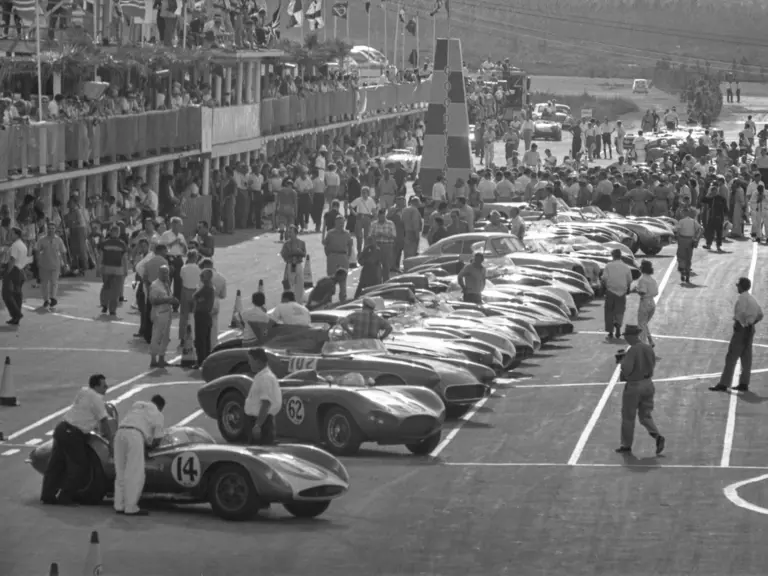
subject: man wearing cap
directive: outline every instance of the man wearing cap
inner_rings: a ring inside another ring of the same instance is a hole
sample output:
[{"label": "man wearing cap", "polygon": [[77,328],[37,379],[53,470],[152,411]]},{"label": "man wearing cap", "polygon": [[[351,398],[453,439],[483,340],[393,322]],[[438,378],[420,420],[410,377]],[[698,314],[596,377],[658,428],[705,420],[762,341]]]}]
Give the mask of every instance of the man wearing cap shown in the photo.
[{"label": "man wearing cap", "polygon": [[[327,262],[326,269],[328,277],[333,277],[339,269],[347,271],[349,267],[349,260],[353,250],[353,246],[354,242],[352,237],[344,228],[344,217],[339,214],[336,218],[334,228],[328,231],[323,241]],[[339,282],[339,296],[341,302],[346,301],[346,274],[343,282]],[[317,291],[317,286],[312,295]]]},{"label": "man wearing cap", "polygon": [[303,302],[304,296],[304,261],[307,255],[307,251],[305,242],[298,238],[296,226],[290,225],[286,231],[285,237],[286,239],[282,247],[280,254],[285,263],[283,282],[285,289],[294,293],[299,302]]},{"label": "man wearing cap", "polygon": [[463,301],[477,304],[482,304],[482,293],[485,287],[486,281],[486,270],[483,265],[484,259],[484,255],[479,252],[473,255],[472,261],[464,266],[457,276],[457,283],[463,291]]},{"label": "man wearing cap", "polygon": [[345,333],[352,339],[384,339],[392,332],[393,328],[390,323],[375,312],[376,303],[373,299],[367,297],[363,299],[363,305],[362,310],[356,311],[345,317],[339,321],[339,325]]},{"label": "man wearing cap", "polygon": [[275,424],[275,419],[282,406],[282,395],[278,380],[269,367],[267,354],[263,348],[249,349],[248,356],[249,364],[254,375],[249,392],[244,405],[245,414],[255,419],[252,430],[259,430],[258,443],[262,445],[270,445],[275,443],[277,430]]},{"label": "man wearing cap", "polygon": [[656,360],[655,354],[651,346],[640,341],[639,337],[642,331],[637,325],[627,325],[625,329],[625,337],[629,345],[628,349],[616,355],[617,361],[621,366],[620,378],[625,384],[622,396],[621,422],[621,442],[620,447],[616,449],[617,453],[631,453],[634,436],[635,420],[637,419],[655,441],[657,456],[661,454],[665,447],[665,438],[660,434],[652,417],[655,389],[652,381]]},{"label": "man wearing cap", "polygon": [[734,307],[733,326],[733,332],[726,356],[724,369],[718,384],[709,389],[713,391],[726,391],[733,380],[736,364],[740,359],[741,363],[741,370],[738,385],[734,387],[735,390],[745,392],[749,390],[752,362],[752,349],[755,327],[764,317],[762,309],[756,300],[749,292],[751,288],[751,281],[745,277],[740,277],[736,285],[739,296]]}]

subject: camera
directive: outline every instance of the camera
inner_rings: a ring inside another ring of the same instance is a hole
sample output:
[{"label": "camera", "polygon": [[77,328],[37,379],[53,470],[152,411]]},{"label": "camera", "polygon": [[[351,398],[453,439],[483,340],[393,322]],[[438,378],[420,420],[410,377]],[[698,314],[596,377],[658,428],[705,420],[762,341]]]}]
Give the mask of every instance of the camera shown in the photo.
[{"label": "camera", "polygon": [[619,364],[622,362],[625,356],[627,351],[624,349],[620,349],[615,355],[616,363]]}]

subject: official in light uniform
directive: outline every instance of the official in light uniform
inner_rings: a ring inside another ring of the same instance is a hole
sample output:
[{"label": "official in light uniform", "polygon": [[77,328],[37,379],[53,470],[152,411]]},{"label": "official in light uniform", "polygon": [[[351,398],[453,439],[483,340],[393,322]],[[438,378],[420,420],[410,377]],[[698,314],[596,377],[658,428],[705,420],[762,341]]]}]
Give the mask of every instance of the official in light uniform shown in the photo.
[{"label": "official in light uniform", "polygon": [[53,447],[49,464],[43,479],[41,501],[45,504],[73,505],[76,492],[84,485],[89,466],[87,439],[89,433],[98,427],[100,432],[109,442],[111,450],[113,433],[109,425],[109,417],[103,397],[107,389],[105,375],[97,374],[89,377],[89,385],[79,390],[73,403],[54,430],[53,439]]},{"label": "official in light uniform", "polygon": [[115,438],[114,451],[115,476],[114,497],[114,508],[117,513],[129,516],[148,516],[148,512],[139,508],[138,503],[143,491],[145,480],[145,448],[155,448],[164,435],[164,417],[162,413],[166,402],[162,396],[154,395],[149,402],[139,401],[134,404],[129,412],[121,419]]},{"label": "official in light uniform", "polygon": [[649,345],[653,348],[655,345],[648,325],[655,312],[656,307],[655,298],[658,294],[658,285],[653,276],[654,271],[652,263],[648,260],[642,260],[640,268],[642,275],[636,286],[632,291],[640,296],[640,301],[638,305],[638,325],[642,332],[639,339],[644,343]]},{"label": "official in light uniform", "polygon": [[681,277],[681,282],[686,283],[690,282],[693,252],[702,234],[702,227],[694,218],[696,212],[691,209],[677,223],[675,227],[677,238],[677,253],[678,267]]},{"label": "official in light uniform", "polygon": [[653,349],[638,339],[642,331],[638,326],[626,325],[624,335],[630,346],[626,351],[616,355],[617,359],[621,366],[620,380],[625,382],[622,401],[621,445],[616,449],[616,453],[631,453],[636,419],[646,428],[656,444],[656,455],[660,455],[665,447],[665,438],[660,434],[652,417],[655,390],[652,380],[656,359]]},{"label": "official in light uniform", "polygon": [[282,396],[278,380],[269,367],[267,355],[263,348],[255,348],[248,351],[250,366],[255,375],[252,382],[248,396],[245,401],[244,410],[245,414],[255,419],[253,430],[260,430],[258,443],[262,445],[271,445],[275,443],[277,433],[275,419],[282,407]]},{"label": "official in light uniform", "polygon": [[171,293],[170,280],[171,276],[170,269],[166,264],[159,268],[159,277],[150,285],[148,299],[152,306],[152,334],[150,344],[150,353],[151,357],[150,368],[161,368],[166,367],[165,356],[170,340],[172,316],[172,307],[179,303]]},{"label": "official in light uniform", "polygon": [[737,361],[741,359],[741,373],[738,384],[734,389],[738,391],[746,392],[749,388],[752,362],[752,346],[754,335],[755,325],[763,319],[764,315],[762,309],[756,300],[749,292],[751,288],[751,281],[747,278],[741,277],[736,284],[739,295],[734,308],[734,318],[733,332],[726,357],[724,370],[717,385],[709,388],[713,391],[726,391],[732,382]]},{"label": "official in light uniform", "polygon": [[[350,257],[353,251],[353,238],[344,228],[344,216],[338,215],[334,223],[335,227],[327,233],[323,241],[327,263],[327,277],[333,277],[339,269],[348,270],[349,266]],[[342,302],[346,301],[347,294],[346,275],[344,275],[343,282],[339,281],[339,300]],[[316,295],[318,282],[312,296]]]},{"label": "official in light uniform", "polygon": [[626,304],[626,297],[631,288],[632,278],[631,269],[622,260],[621,250],[616,249],[611,252],[613,260],[606,265],[603,271],[601,280],[605,287],[604,322],[608,342],[612,340],[615,332],[615,338],[620,339]]}]

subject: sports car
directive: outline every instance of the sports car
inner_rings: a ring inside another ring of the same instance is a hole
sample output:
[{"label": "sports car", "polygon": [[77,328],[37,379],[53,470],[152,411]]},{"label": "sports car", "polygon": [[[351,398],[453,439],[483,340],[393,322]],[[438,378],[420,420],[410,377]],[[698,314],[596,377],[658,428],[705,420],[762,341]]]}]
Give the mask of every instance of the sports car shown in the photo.
[{"label": "sports car", "polygon": [[394,149],[385,156],[384,161],[385,168],[391,169],[396,168],[398,164],[402,166],[405,171],[409,174],[412,179],[414,179],[418,176],[421,161],[421,157],[409,149]]},{"label": "sports car", "polygon": [[[366,380],[371,379],[379,386],[411,384],[431,389],[439,395],[449,410],[449,415],[458,415],[466,412],[472,404],[488,395],[490,389],[488,383],[481,382],[468,370],[446,362],[426,357],[408,357],[404,355],[388,353],[384,347],[374,350],[369,349],[357,352],[345,346],[345,342],[325,342],[319,351],[304,352],[307,346],[300,343],[301,338],[316,341],[327,338],[326,331],[305,328],[294,337],[289,347],[280,349],[285,343],[270,342],[266,349],[271,370],[280,378],[301,370],[315,369],[320,375],[346,373],[360,373]],[[229,374],[251,374],[246,348],[235,348],[212,353],[204,362],[202,368],[203,379],[208,382]]]},{"label": "sports car", "polygon": [[545,112],[547,107],[547,103],[539,103],[534,106],[534,110],[531,117],[535,120],[539,119],[552,120],[562,125],[564,129],[569,130],[574,123],[574,120],[569,106],[562,104],[554,104],[555,110],[554,117]]},{"label": "sports car", "polygon": [[[405,445],[413,454],[428,455],[440,442],[442,425],[445,419],[445,408],[439,396],[431,390],[417,386],[381,386],[369,385],[360,373],[325,372],[322,376],[314,370],[302,370],[294,373],[280,381],[284,407],[277,416],[276,427],[279,436],[293,440],[322,445],[335,455],[354,455],[364,442],[374,442],[380,445]],[[203,386],[198,392],[198,402],[205,414],[216,420],[222,436],[231,443],[248,441],[254,424],[253,419],[244,413],[244,404],[251,387],[251,377],[235,374],[221,377]]]},{"label": "sports car", "polygon": [[[145,466],[146,479],[142,498],[167,500],[181,504],[210,503],[215,514],[226,520],[246,520],[273,503],[280,503],[292,515],[303,518],[316,517],[326,511],[332,501],[349,490],[349,476],[344,466],[332,455],[316,447],[288,444],[272,447],[244,447],[219,444],[201,428],[185,427],[167,428],[159,446],[147,452]],[[98,504],[113,492],[115,472],[107,441],[93,431],[88,437],[87,455],[90,468],[88,481],[75,496],[81,504]],[[33,449],[28,461],[39,474],[44,474],[48,466],[54,442],[50,440]]]},{"label": "sports car", "polygon": [[538,119],[533,122],[534,126],[533,137],[534,140],[547,140],[562,141],[563,128],[561,124],[555,121],[550,120]]}]

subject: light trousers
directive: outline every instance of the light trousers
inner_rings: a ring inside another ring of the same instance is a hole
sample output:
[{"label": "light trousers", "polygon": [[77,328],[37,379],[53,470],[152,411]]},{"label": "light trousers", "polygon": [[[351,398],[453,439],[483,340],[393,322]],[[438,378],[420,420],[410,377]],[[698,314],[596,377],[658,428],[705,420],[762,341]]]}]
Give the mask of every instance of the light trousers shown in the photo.
[{"label": "light trousers", "polygon": [[52,270],[39,269],[39,272],[42,297],[43,301],[48,301],[52,299],[57,299],[60,270]]},{"label": "light trousers", "polygon": [[153,307],[152,316],[152,332],[150,344],[150,354],[156,356],[164,356],[170,342],[170,334],[171,330],[172,316],[170,308],[166,311],[159,311]]},{"label": "light trousers", "polygon": [[642,331],[639,337],[643,343],[653,346],[653,341],[650,330],[648,325],[655,312],[656,306],[652,299],[648,298],[649,299],[641,299],[638,306],[638,319],[637,317],[638,326]]},{"label": "light trousers", "polygon": [[145,444],[143,434],[137,430],[126,428],[119,428],[115,436],[114,443],[114,461],[116,474],[114,492],[114,510],[123,511],[128,514],[136,513],[139,509],[138,505],[143,489],[145,481]]}]

